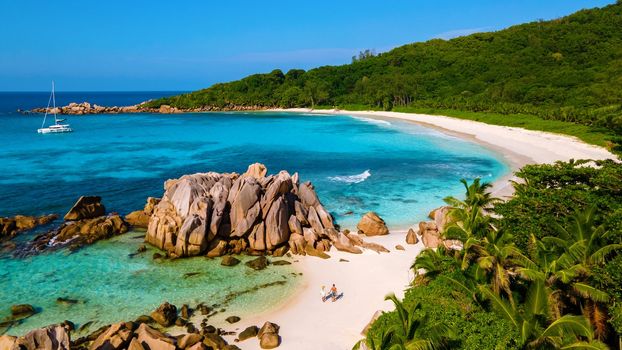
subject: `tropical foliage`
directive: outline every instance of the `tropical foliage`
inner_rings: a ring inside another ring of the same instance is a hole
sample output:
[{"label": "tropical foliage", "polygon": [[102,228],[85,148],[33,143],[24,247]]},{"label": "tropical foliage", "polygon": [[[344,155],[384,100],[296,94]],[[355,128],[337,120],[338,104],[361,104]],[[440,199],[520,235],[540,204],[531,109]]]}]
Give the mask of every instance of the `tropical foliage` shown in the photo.
[{"label": "tropical foliage", "polygon": [[[453,337],[445,337],[443,343],[433,343],[436,348],[442,345],[465,349],[594,349],[620,348],[622,331],[622,227],[621,164],[610,161],[598,162],[572,161],[565,163],[527,166],[517,173],[521,178],[515,185],[516,195],[506,203],[497,201],[487,192],[488,186],[477,180],[470,183],[464,181],[465,199],[447,198],[446,202],[454,208],[449,211],[449,220],[444,232],[445,238],[458,238],[464,243],[461,250],[427,249],[417,256],[412,267],[418,276],[402,302],[395,300],[396,311],[384,314],[371,328],[365,341],[376,349],[389,349],[393,343],[383,341],[393,337],[393,331],[411,317],[425,317],[430,325],[444,325]],[[408,340],[430,340],[446,334],[434,328],[419,325],[415,336],[402,338]],[[503,319],[499,324],[481,325],[481,319]],[[477,327],[482,327],[482,331],[470,333]],[[485,332],[494,332],[495,337]]]},{"label": "tropical foliage", "polygon": [[266,74],[255,74],[239,80],[187,94],[152,101],[149,106],[167,104],[185,108],[208,106],[223,107],[233,105],[281,107],[312,107],[323,105],[389,110],[410,107],[498,113],[514,119],[517,114],[537,116],[548,120],[565,121],[605,129],[622,136],[622,2],[601,8],[584,10],[563,18],[520,25],[496,32],[475,34],[450,40],[436,39],[421,43],[408,44],[377,55],[368,50],[360,53],[351,64],[339,66],[326,66],[306,71],[295,69],[285,73],[278,69]]}]

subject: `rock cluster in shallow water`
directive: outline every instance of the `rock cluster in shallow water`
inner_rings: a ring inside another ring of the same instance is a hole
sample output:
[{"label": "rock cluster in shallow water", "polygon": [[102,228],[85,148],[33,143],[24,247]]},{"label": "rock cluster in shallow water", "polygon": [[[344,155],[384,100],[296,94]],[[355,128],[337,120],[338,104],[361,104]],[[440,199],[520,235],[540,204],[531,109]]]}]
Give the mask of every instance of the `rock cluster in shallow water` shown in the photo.
[{"label": "rock cluster in shallow water", "polygon": [[146,241],[155,246],[168,252],[170,256],[177,257],[202,255],[217,256],[229,253],[254,252],[273,252],[289,247],[293,253],[306,253],[308,249],[323,251],[330,250],[331,243],[350,249],[353,245],[348,239],[336,230],[332,217],[321,203],[311,182],[300,183],[298,174],[290,175],[286,170],[274,175],[266,176],[267,171],[264,165],[257,163],[250,166],[247,172],[241,175],[234,173],[200,173],[166,181],[164,197],[155,207],[149,221]]},{"label": "rock cluster in shallow water", "polygon": [[[235,331],[227,331],[208,324],[207,319],[219,312],[212,309],[220,305],[215,304],[209,307],[202,303],[193,308],[185,304],[179,310],[175,305],[165,302],[152,312],[150,316],[142,315],[134,321],[120,322],[101,327],[87,334],[83,334],[83,328],[88,328],[89,322],[81,326],[76,332],[85,336],[71,340],[73,333],[76,329],[74,324],[69,321],[33,330],[20,337],[6,335],[0,336],[0,350],[67,350],[71,349],[86,350],[197,350],[240,350],[237,346],[227,342],[223,336],[237,335]],[[247,341],[252,338],[257,338],[259,345],[262,349],[273,349],[280,345],[279,325],[266,321],[262,327],[251,326],[239,332],[235,342]],[[171,326],[184,327],[186,331],[174,336],[165,332]],[[195,313],[204,316],[199,326],[193,324],[191,318]],[[240,317],[232,315],[225,319],[230,324],[234,324],[240,321]],[[23,307],[27,305],[17,305]]]},{"label": "rock cluster in shallow water", "polygon": [[56,229],[37,236],[24,247],[15,252],[15,256],[26,256],[38,253],[51,248],[59,248],[68,246],[73,249],[79,248],[85,245],[91,244],[99,240],[109,238],[115,235],[122,234],[129,230],[129,225],[117,214],[106,214],[106,210],[104,206],[101,202],[101,198],[97,196],[81,196],[64,217],[65,221]]},{"label": "rock cluster in shallow water", "polygon": [[17,215],[13,217],[0,217],[0,238],[11,238],[15,236],[21,232],[30,230],[40,225],[45,225],[57,219],[59,217],[53,214],[38,217],[32,216]]}]

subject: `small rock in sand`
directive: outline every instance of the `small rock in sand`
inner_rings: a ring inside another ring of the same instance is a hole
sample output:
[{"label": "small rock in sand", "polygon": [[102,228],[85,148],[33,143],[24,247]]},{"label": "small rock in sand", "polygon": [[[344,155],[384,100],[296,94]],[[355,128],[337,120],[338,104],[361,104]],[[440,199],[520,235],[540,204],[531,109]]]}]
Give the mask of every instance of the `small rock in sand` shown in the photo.
[{"label": "small rock in sand", "polygon": [[231,324],[239,322],[241,320],[240,317],[236,316],[230,316],[225,319],[228,323],[230,323]]},{"label": "small rock in sand", "polygon": [[246,328],[246,329],[239,333],[238,337],[239,341],[243,341],[250,338],[256,337],[260,329],[256,326],[251,326]]}]

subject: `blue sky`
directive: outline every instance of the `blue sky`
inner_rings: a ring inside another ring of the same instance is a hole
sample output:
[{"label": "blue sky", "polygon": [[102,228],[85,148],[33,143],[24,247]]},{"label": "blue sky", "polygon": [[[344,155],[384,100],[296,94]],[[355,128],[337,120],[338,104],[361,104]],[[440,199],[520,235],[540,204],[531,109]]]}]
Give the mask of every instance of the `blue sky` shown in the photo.
[{"label": "blue sky", "polygon": [[73,91],[168,90],[192,90],[206,87],[217,82],[234,80],[252,73],[265,72],[275,69],[308,68],[348,63],[359,50],[374,49],[379,52],[408,43],[436,38],[449,38],[474,32],[497,30],[512,25],[535,20],[557,18],[580,9],[607,5],[616,1],[594,0],[382,0],[248,1],[236,0],[218,1],[145,1],[141,0],[71,1],[0,0],[0,29],[3,34],[0,49],[0,91],[40,91],[48,89],[50,80],[55,79],[59,90]]}]

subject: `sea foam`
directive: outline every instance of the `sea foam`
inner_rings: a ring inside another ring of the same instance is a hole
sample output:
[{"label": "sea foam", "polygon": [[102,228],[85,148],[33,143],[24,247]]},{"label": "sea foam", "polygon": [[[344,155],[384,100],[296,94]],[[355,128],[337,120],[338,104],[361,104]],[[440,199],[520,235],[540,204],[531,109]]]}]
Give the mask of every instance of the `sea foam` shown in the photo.
[{"label": "sea foam", "polygon": [[328,177],[329,180],[336,182],[341,182],[350,184],[353,183],[360,183],[364,181],[371,176],[370,169],[366,170],[362,173],[354,175]]},{"label": "sea foam", "polygon": [[373,124],[382,125],[392,125],[391,123],[385,120],[379,119],[370,118],[358,116],[353,116],[351,117],[360,121],[369,123]]}]

